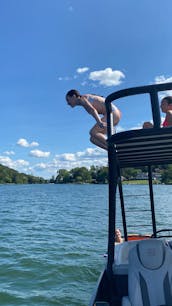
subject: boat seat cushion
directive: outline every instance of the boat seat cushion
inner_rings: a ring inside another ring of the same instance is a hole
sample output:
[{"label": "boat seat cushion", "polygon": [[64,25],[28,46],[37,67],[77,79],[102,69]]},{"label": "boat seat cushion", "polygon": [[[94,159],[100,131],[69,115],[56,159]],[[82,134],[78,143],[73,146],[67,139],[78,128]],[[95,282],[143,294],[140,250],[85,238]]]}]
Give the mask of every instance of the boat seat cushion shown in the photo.
[{"label": "boat seat cushion", "polygon": [[172,253],[170,248],[166,246],[164,241],[156,239],[150,239],[148,240],[139,241],[137,246],[132,249],[129,254],[128,284],[128,297],[123,298],[122,302],[122,306],[126,306],[130,305],[135,306],[147,306],[168,305],[172,305]]},{"label": "boat seat cushion", "polygon": [[164,244],[162,243],[157,243],[157,241],[156,239],[152,239],[147,243],[142,243],[138,244],[137,249],[137,255],[139,259],[142,266],[148,269],[152,270],[160,268],[163,265],[165,257],[164,246]]}]

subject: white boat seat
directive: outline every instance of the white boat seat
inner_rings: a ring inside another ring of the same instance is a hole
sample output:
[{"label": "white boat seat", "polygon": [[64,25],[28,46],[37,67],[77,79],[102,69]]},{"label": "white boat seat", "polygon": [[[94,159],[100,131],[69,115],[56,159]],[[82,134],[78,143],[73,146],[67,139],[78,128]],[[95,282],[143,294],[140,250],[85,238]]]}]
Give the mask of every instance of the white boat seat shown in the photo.
[{"label": "white boat seat", "polygon": [[147,240],[139,241],[137,245],[130,251],[129,256],[128,281],[128,296],[122,298],[122,306],[149,306],[172,305],[172,252],[170,248],[166,246],[164,240],[152,239]]},{"label": "white boat seat", "polygon": [[120,274],[120,270],[121,272],[121,274],[128,274],[128,261],[129,251],[139,242],[137,241],[125,241],[121,243],[116,243],[115,246],[115,261],[113,265],[113,272],[116,274]]}]

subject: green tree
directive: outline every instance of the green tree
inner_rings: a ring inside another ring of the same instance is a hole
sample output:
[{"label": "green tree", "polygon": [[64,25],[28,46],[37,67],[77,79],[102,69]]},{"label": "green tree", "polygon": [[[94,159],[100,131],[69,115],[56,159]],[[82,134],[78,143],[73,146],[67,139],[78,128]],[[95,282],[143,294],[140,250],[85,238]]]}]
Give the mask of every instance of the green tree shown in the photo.
[{"label": "green tree", "polygon": [[72,180],[74,182],[81,183],[85,182],[83,183],[90,183],[91,181],[91,175],[89,170],[85,167],[78,167],[76,168],[75,168],[70,171]]},{"label": "green tree", "polygon": [[123,168],[121,173],[123,177],[124,177],[128,180],[130,179],[134,179],[137,175],[138,174],[142,171],[141,170],[136,168]]},{"label": "green tree", "polygon": [[29,175],[23,174],[25,173],[20,173],[17,171],[13,169],[11,169],[7,167],[0,164],[0,183],[3,184],[7,184],[5,183],[11,184],[9,183],[18,184],[36,183],[47,183],[47,181],[42,178]]},{"label": "green tree", "polygon": [[172,184],[172,165],[168,165],[168,166],[163,172],[161,178],[161,182],[167,184]]},{"label": "green tree", "polygon": [[71,176],[68,170],[64,169],[59,169],[57,173],[57,176],[55,180],[55,183],[70,183],[71,181]]},{"label": "green tree", "polygon": [[101,167],[97,170],[97,177],[96,179],[97,183],[101,183],[104,184],[108,182],[108,167],[103,167],[105,166]]}]

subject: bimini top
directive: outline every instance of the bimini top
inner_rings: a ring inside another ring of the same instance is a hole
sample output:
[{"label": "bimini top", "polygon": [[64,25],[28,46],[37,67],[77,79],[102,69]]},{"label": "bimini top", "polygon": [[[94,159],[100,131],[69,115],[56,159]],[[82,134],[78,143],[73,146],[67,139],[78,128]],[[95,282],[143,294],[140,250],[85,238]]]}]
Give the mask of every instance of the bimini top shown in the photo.
[{"label": "bimini top", "polygon": [[[172,89],[172,83],[168,83],[164,84],[152,85],[147,86],[132,88],[120,91],[113,93],[106,98],[107,121],[108,129],[108,141],[109,149],[113,148],[117,162],[119,163],[119,167],[127,167],[142,166],[164,164],[172,163],[172,127],[161,128],[161,123],[159,105],[158,92]],[[154,128],[150,128],[134,130],[131,130],[114,134],[112,134],[111,104],[115,100],[124,97],[144,93],[148,93],[150,96],[150,101],[151,105]]]}]

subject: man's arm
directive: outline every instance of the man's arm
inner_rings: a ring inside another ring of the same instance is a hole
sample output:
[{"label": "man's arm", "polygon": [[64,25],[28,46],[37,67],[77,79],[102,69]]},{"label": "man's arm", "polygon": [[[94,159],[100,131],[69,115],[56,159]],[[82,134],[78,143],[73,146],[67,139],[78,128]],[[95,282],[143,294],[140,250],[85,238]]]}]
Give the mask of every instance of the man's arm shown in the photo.
[{"label": "man's arm", "polygon": [[80,100],[80,105],[82,105],[87,112],[95,119],[98,125],[102,128],[105,126],[105,123],[102,122],[100,117],[97,111],[87,99],[86,97],[81,97]]}]

